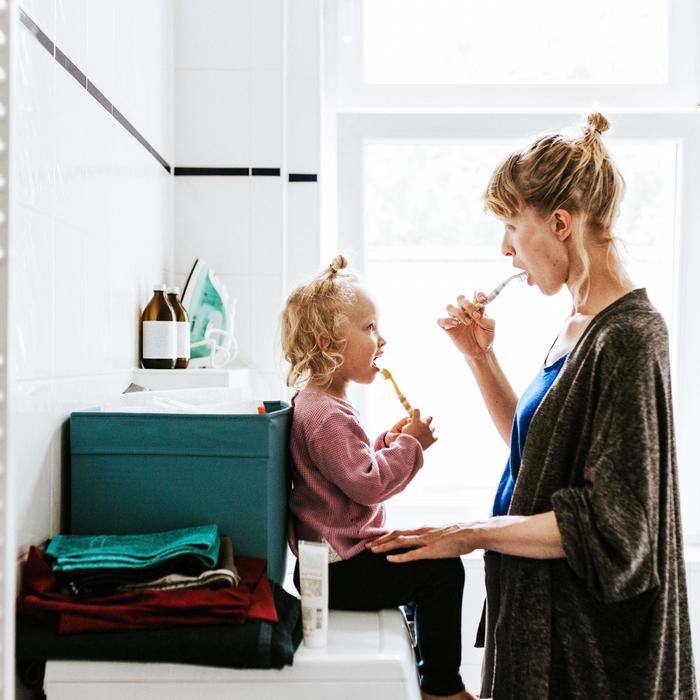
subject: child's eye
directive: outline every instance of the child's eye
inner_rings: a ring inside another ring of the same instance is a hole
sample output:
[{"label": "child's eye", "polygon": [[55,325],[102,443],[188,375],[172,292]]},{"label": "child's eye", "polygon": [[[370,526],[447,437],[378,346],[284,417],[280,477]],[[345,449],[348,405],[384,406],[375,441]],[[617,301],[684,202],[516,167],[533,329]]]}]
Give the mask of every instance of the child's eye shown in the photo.
[{"label": "child's eye", "polygon": [[375,323],[370,323],[368,327],[368,330],[374,330],[375,328]]}]

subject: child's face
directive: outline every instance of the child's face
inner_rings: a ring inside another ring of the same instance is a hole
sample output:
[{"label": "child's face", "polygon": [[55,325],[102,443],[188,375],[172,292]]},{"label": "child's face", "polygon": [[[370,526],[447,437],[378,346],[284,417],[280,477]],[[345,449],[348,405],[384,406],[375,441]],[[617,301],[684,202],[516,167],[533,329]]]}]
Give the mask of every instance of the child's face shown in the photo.
[{"label": "child's face", "polygon": [[345,345],[343,351],[343,364],[336,370],[335,378],[347,382],[351,381],[363,384],[369,384],[374,380],[379,370],[375,362],[382,353],[382,349],[386,343],[379,333],[377,311],[374,303],[367,293],[361,289],[357,289],[356,298],[347,311],[348,321],[344,329],[344,335]]}]

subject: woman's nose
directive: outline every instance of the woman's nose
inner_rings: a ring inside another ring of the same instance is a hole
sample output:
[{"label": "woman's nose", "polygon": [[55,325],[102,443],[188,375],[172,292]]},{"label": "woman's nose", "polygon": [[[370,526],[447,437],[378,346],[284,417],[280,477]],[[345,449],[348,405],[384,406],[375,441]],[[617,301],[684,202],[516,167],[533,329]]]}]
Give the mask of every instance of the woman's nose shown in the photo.
[{"label": "woman's nose", "polygon": [[501,251],[502,255],[507,256],[513,256],[514,252],[512,248],[508,242],[505,236],[504,236],[501,247]]}]

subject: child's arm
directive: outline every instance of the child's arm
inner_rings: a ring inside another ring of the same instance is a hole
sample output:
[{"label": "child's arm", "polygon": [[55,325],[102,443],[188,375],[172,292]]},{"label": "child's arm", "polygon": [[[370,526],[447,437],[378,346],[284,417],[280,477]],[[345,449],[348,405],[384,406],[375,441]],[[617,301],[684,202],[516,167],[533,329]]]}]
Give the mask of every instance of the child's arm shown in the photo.
[{"label": "child's arm", "polygon": [[390,448],[373,449],[364,430],[352,416],[341,413],[333,413],[314,430],[307,443],[309,455],[316,468],[351,499],[363,505],[372,505],[382,502],[405,488],[423,464],[423,451],[419,442],[410,435],[400,434]]}]

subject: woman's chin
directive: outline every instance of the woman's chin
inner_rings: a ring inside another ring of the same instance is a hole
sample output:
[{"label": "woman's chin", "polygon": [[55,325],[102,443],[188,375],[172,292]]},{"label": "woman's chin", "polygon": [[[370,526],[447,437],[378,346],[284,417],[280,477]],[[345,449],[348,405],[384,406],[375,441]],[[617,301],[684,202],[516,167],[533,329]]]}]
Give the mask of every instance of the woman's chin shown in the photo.
[{"label": "woman's chin", "polygon": [[561,290],[565,283],[561,281],[543,280],[538,280],[529,275],[527,279],[527,284],[538,289],[540,293],[546,296],[554,296]]}]

